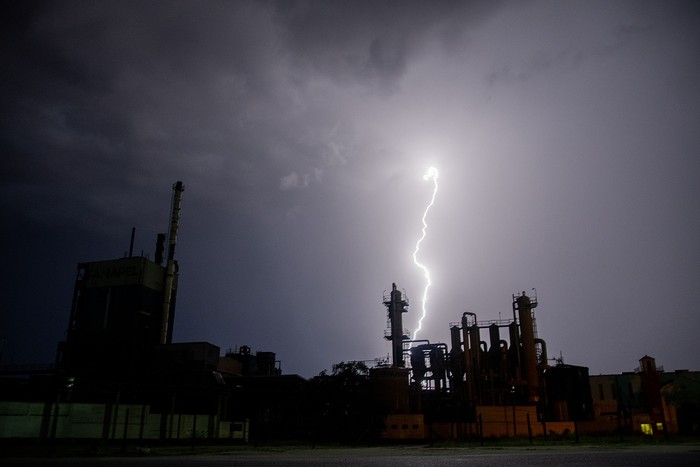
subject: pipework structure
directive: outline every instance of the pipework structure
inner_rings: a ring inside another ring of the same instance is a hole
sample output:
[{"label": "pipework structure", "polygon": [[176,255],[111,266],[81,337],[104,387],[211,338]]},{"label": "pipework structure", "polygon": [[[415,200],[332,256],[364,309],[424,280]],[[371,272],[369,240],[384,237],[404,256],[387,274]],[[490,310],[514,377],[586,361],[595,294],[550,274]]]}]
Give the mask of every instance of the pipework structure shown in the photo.
[{"label": "pipework structure", "polygon": [[[548,366],[545,341],[537,337],[533,311],[538,304],[536,295],[531,298],[524,292],[518,295],[513,295],[513,320],[500,320],[478,321],[475,313],[467,312],[463,313],[461,323],[451,325],[453,338],[451,355],[456,359],[460,354],[464,360],[462,369],[457,365],[451,366],[460,373],[452,373],[452,379],[456,385],[464,385],[467,403],[471,405],[500,405],[506,403],[537,405],[541,397],[540,384],[543,369]],[[481,334],[482,330],[488,332],[488,342],[482,339]],[[501,332],[505,328],[509,340],[502,338]],[[462,341],[459,342],[459,330],[462,334]]]},{"label": "pipework structure", "polygon": [[[529,297],[525,292],[513,296],[513,319],[478,321],[476,313],[464,312],[460,323],[455,323],[450,326],[451,350],[445,343],[432,343],[425,339],[417,341],[409,340],[409,332],[402,329],[402,315],[409,303],[393,283],[389,297],[385,296],[384,303],[388,310],[389,330],[385,331],[385,338],[392,342],[392,366],[402,368],[408,366],[411,370],[411,380],[415,387],[458,394],[462,405],[471,406],[511,403],[537,405],[541,397],[541,384],[542,370],[548,366],[545,340],[537,337],[533,311],[538,305],[537,296]],[[488,333],[488,342],[482,339],[482,331]],[[506,330],[508,339],[502,337],[502,330]]]},{"label": "pipework structure", "polygon": [[587,368],[561,365],[549,372],[546,342],[538,337],[534,312],[538,305],[536,293],[530,296],[524,292],[512,296],[513,318],[479,321],[475,312],[463,312],[460,322],[450,324],[450,346],[443,343],[432,343],[425,339],[417,341],[409,340],[409,332],[402,329],[402,315],[409,303],[393,283],[392,292],[383,300],[388,311],[389,327],[384,337],[392,342],[392,367],[408,371],[406,384],[410,387],[412,413],[423,413],[427,424],[431,420],[474,423],[481,417],[490,417],[488,410],[494,410],[499,406],[520,407],[521,413],[528,413],[533,422],[537,420],[566,421],[574,412],[579,421],[589,415],[576,408],[590,407],[590,397],[585,394],[574,401],[571,395],[556,389],[583,381],[581,374],[587,376]]}]

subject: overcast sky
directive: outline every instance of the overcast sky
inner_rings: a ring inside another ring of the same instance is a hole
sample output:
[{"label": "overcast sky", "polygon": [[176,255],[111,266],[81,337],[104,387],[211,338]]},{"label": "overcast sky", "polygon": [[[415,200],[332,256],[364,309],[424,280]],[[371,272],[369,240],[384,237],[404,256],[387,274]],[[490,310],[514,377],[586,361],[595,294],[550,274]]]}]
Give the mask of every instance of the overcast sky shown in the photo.
[{"label": "overcast sky", "polygon": [[226,349],[248,344],[255,351],[275,351],[284,371],[310,377],[340,361],[387,357],[385,293],[395,281],[411,301],[403,325],[413,332],[417,326],[424,280],[411,257],[433,186],[421,178],[431,164],[439,170],[439,188],[419,257],[434,279],[420,338],[449,343],[449,326],[469,310],[485,320],[511,317],[512,293],[538,291],[537,328],[551,355],[590,369],[591,374],[631,371],[646,353],[667,369],[700,369],[700,187],[700,4],[692,1],[537,1],[431,2],[359,1],[108,1],[3,2],[0,97],[0,250],[1,256],[0,335],[5,337],[3,363],[50,363],[67,327],[77,262],[121,258],[128,249],[132,226],[137,228],[135,251],[153,257],[156,234],[167,230],[173,182],[184,181],[178,250],[180,276],[174,337],[175,341],[207,341]]}]

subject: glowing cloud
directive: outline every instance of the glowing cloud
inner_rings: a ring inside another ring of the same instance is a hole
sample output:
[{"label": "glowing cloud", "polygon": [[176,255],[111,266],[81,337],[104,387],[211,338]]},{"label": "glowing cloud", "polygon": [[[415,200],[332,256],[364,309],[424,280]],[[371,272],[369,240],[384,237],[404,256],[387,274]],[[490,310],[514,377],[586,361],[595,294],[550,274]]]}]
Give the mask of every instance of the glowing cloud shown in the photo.
[{"label": "glowing cloud", "polygon": [[423,320],[426,316],[426,305],[428,297],[428,291],[432,283],[430,273],[427,267],[418,261],[417,256],[422,242],[426,236],[426,230],[428,226],[426,218],[431,207],[433,206],[438,189],[438,184],[437,180],[438,176],[438,170],[434,167],[431,166],[423,177],[425,181],[433,179],[434,187],[431,199],[422,216],[422,234],[416,245],[413,255],[413,260],[416,266],[422,270],[426,281],[426,283],[422,297],[421,303],[422,307],[422,313],[418,323],[418,328],[414,331],[413,340],[415,340],[419,331],[421,330]]}]

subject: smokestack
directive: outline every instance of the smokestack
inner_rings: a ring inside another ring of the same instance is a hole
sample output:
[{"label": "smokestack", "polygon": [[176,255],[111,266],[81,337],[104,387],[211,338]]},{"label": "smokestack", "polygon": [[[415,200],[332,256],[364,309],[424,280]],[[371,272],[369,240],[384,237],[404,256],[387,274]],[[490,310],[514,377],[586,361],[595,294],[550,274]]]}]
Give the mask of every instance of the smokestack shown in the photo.
[{"label": "smokestack", "polygon": [[163,257],[166,234],[160,232],[157,236],[156,246],[155,253],[155,261],[158,265],[162,265],[164,257]]},{"label": "smokestack", "polygon": [[129,253],[128,257],[131,258],[133,255],[133,250],[135,235],[136,228],[134,227],[132,227],[131,237],[130,244]]},{"label": "smokestack", "polygon": [[160,343],[163,344],[169,343],[171,332],[170,325],[172,309],[175,292],[174,288],[176,271],[177,268],[174,256],[178,230],[179,226],[180,208],[181,195],[184,190],[184,186],[180,180],[173,185],[174,192],[171,210],[168,252],[165,275],[164,295],[161,328]]},{"label": "smokestack", "polygon": [[180,180],[173,185],[174,195],[172,204],[172,208],[169,237],[168,256],[168,261],[174,261],[174,256],[179,224],[180,210],[180,201],[182,193],[184,190],[184,186]]}]

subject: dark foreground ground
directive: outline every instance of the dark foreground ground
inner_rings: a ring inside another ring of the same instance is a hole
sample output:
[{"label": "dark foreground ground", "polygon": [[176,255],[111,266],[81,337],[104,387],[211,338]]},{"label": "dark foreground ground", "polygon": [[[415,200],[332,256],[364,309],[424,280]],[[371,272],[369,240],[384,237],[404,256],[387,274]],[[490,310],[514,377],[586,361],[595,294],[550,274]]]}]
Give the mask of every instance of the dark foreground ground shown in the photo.
[{"label": "dark foreground ground", "polygon": [[520,447],[452,447],[398,446],[347,448],[300,448],[296,447],[258,448],[234,448],[230,450],[210,453],[180,451],[155,453],[133,453],[129,455],[90,457],[42,457],[2,458],[0,464],[8,466],[21,465],[84,466],[96,465],[193,466],[226,465],[303,466],[443,466],[460,464],[474,466],[589,466],[594,465],[617,466],[700,466],[700,442],[677,444],[631,445],[575,445]]}]

